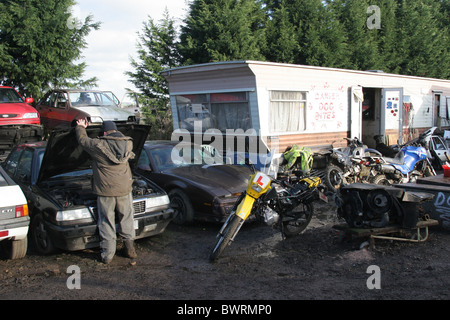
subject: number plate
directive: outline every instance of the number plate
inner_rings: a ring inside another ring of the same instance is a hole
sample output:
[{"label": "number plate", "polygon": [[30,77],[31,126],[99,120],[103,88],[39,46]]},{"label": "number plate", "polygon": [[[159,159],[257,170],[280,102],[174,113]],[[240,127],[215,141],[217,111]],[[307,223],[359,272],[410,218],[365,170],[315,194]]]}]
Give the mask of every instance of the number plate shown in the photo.
[{"label": "number plate", "polygon": [[319,191],[319,198],[323,201],[327,203],[328,203],[328,199],[327,197],[323,192]]}]

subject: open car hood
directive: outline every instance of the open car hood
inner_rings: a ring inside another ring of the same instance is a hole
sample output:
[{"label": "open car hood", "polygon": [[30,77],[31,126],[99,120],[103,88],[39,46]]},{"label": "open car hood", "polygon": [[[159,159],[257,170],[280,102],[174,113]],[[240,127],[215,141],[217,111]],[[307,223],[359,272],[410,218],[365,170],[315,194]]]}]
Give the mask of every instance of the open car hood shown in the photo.
[{"label": "open car hood", "polygon": [[[85,152],[77,142],[75,128],[68,130],[53,131],[49,138],[39,173],[38,183],[56,175],[81,170],[90,169],[92,161],[88,153]],[[126,124],[116,124],[119,131],[125,135],[133,138],[133,151],[136,155],[134,159],[130,160],[130,166],[134,168],[149,132],[150,127],[146,125]],[[95,126],[88,126],[86,129],[87,135],[91,138],[99,137],[103,133],[99,124]]]}]

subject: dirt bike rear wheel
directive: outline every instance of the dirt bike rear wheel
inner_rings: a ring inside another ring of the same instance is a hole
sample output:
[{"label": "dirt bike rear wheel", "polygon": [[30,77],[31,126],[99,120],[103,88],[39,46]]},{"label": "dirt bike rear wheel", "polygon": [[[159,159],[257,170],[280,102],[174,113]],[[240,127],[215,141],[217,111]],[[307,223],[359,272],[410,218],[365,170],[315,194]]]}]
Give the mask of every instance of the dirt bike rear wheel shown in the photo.
[{"label": "dirt bike rear wheel", "polygon": [[296,218],[285,221],[283,221],[283,233],[286,237],[290,237],[298,235],[304,231],[311,221],[312,217],[314,213],[314,208],[313,203],[300,203],[297,207],[293,209]]},{"label": "dirt bike rear wheel", "polygon": [[228,224],[225,228],[222,234],[220,235],[218,240],[211,253],[210,252],[209,260],[210,262],[214,262],[221,254],[225,248],[230,242],[233,237],[241,224],[242,220],[241,218],[237,216],[233,214],[233,215],[228,222]]}]

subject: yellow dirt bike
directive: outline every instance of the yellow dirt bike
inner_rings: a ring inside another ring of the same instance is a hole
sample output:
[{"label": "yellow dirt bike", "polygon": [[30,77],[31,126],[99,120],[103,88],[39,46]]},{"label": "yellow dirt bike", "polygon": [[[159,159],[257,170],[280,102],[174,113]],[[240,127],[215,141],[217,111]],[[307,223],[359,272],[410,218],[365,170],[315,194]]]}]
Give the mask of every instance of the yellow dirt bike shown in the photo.
[{"label": "yellow dirt bike", "polygon": [[292,179],[274,180],[262,172],[257,172],[250,177],[249,183],[246,191],[242,193],[236,202],[232,211],[217,235],[218,240],[209,257],[210,262],[215,261],[225,248],[228,245],[233,241],[243,224],[253,212],[257,219],[263,221],[267,224],[281,230],[283,237],[288,237],[300,234],[309,224],[313,215],[314,211],[313,201],[319,196],[323,201],[327,197],[321,192],[322,186],[320,177],[305,177],[296,179],[293,183]]}]

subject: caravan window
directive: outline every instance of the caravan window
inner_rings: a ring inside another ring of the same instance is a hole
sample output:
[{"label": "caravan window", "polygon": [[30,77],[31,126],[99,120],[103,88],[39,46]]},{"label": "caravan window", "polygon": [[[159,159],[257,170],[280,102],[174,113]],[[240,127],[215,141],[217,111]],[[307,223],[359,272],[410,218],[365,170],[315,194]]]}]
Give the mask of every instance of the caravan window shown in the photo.
[{"label": "caravan window", "polygon": [[292,132],[305,131],[306,107],[306,92],[292,91],[270,91],[270,127],[272,133]]},{"label": "caravan window", "polygon": [[189,131],[194,131],[194,125],[201,126],[202,131],[214,128],[223,132],[227,129],[242,129],[245,131],[251,127],[250,114],[249,109],[248,96],[247,92],[233,92],[229,93],[214,93],[204,94],[182,95],[176,96],[177,109],[178,113],[180,129],[185,129]]},{"label": "caravan window", "polygon": [[180,129],[186,129],[190,131],[194,131],[194,124],[201,125],[201,130],[204,131],[211,128],[210,113],[208,107],[208,100],[206,94],[200,94],[196,95],[184,95],[176,96],[176,100],[177,108],[178,112],[179,124]]}]

